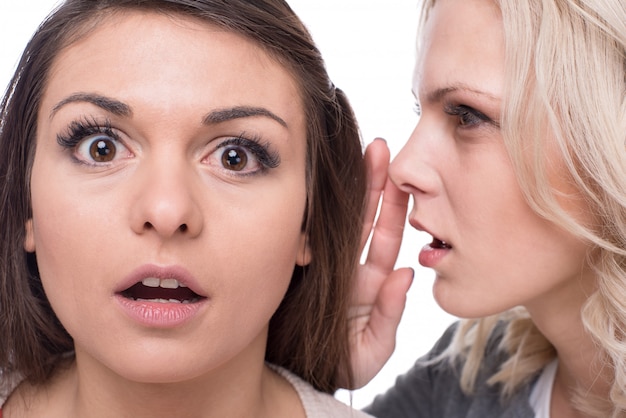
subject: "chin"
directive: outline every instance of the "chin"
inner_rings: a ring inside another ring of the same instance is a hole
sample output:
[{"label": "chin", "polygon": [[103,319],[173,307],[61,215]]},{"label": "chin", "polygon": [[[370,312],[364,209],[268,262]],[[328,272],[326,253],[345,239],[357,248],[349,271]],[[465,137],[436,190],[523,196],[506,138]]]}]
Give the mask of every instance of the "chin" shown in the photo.
[{"label": "chin", "polygon": [[[173,384],[193,380],[205,374],[210,370],[218,367],[219,362],[215,361],[213,365],[208,362],[206,356],[203,362],[197,356],[183,350],[148,350],[144,346],[142,350],[128,350],[118,351],[111,356],[93,356],[90,361],[88,356],[83,359],[89,362],[94,361],[100,363],[103,368],[124,381],[140,384]],[[79,366],[81,361],[77,358]]]},{"label": "chin", "polygon": [[452,288],[453,287],[438,278],[433,286],[433,295],[436,302],[446,313],[462,319],[476,319],[502,313],[512,308],[501,304],[494,304],[490,301],[476,296],[469,296],[467,292]]},{"label": "chin", "polygon": [[123,370],[112,370],[123,379],[137,384],[156,385],[160,385],[175,384],[193,380],[201,376],[200,369],[196,366],[185,369],[175,364],[171,364],[158,367],[151,366],[143,367],[137,367],[127,368]]}]

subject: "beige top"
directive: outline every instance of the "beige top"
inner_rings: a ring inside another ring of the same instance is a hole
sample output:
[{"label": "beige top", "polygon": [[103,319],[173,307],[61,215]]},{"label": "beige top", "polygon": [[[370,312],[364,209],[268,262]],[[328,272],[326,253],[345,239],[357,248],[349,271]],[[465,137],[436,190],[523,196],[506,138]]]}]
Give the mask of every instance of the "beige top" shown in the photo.
[{"label": "beige top", "polygon": [[299,377],[287,370],[273,365],[268,365],[284,378],[294,387],[298,394],[304,407],[307,418],[373,418],[372,416],[363,412],[356,410],[341,402],[329,394],[318,391]]}]

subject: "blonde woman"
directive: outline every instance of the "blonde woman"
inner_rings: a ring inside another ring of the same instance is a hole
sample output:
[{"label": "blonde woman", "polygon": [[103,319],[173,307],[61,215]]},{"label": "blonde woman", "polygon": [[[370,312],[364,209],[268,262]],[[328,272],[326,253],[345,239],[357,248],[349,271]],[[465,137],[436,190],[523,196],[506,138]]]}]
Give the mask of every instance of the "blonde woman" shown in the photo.
[{"label": "blonde woman", "polygon": [[[409,281],[404,270],[383,279],[392,268],[400,221],[392,219],[402,212],[402,191],[415,201],[408,220],[414,228],[428,232],[434,239],[419,252],[419,263],[435,270],[434,297],[444,310],[465,319],[451,328],[428,354],[367,409],[378,417],[616,417],[626,415],[626,7],[622,0],[573,1],[559,0],[427,0],[424,5],[422,30],[413,87],[421,116],[415,131],[389,168],[388,212],[382,212],[368,264],[363,268],[355,330],[353,369],[361,384],[369,379],[393,347],[393,333]],[[377,177],[379,185],[384,177],[382,168]]]}]

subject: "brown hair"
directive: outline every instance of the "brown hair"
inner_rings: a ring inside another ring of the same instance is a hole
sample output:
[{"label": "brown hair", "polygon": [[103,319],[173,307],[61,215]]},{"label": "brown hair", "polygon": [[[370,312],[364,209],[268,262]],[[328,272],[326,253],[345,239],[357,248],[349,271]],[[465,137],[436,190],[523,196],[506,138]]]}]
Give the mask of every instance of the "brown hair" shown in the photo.
[{"label": "brown hair", "polygon": [[307,119],[307,207],[303,227],[307,234],[313,257],[310,266],[295,268],[287,294],[270,322],[266,360],[295,372],[319,390],[330,392],[336,390],[339,376],[350,376],[348,356],[347,305],[350,298],[352,279],[357,264],[366,182],[360,137],[353,112],[344,94],[331,83],[321,56],[304,25],[283,0],[67,0],[43,22],[27,46],[1,105],[0,144],[0,227],[4,237],[0,244],[0,377],[21,376],[36,384],[46,382],[58,365],[61,356],[73,350],[73,342],[50,307],[39,278],[35,256],[24,251],[25,225],[30,216],[30,167],[33,161],[37,126],[37,116],[52,62],[62,49],[90,31],[108,14],[129,8],[193,17],[220,26],[251,39],[290,71],[299,86]]}]

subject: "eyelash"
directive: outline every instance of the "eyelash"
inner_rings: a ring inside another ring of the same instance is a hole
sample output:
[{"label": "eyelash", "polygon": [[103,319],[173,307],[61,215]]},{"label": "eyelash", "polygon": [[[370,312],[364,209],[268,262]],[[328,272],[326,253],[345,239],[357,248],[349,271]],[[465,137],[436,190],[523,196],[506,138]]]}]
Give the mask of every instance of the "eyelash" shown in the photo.
[{"label": "eyelash", "polygon": [[120,136],[113,130],[109,120],[107,120],[102,124],[94,119],[86,119],[80,120],[72,121],[68,127],[68,130],[66,134],[57,134],[57,143],[61,146],[67,149],[75,149],[84,139],[97,134],[102,134],[108,136],[114,140],[120,141]]},{"label": "eyelash", "polygon": [[[59,145],[68,150],[75,150],[79,145],[83,141],[87,138],[98,134],[105,135],[116,141],[121,142],[119,135],[112,128],[110,120],[105,120],[104,123],[100,123],[95,119],[84,118],[83,120],[72,121],[68,127],[67,133],[57,135],[57,141]],[[280,158],[277,152],[271,152],[268,144],[263,144],[261,138],[254,136],[249,137],[243,133],[238,136],[226,139],[217,145],[216,150],[231,147],[240,147],[251,153],[257,160],[260,165],[260,172],[265,172],[280,165]],[[251,173],[242,173],[238,175],[252,175],[257,173],[253,172]],[[79,158],[74,157],[75,161],[82,162]]]},{"label": "eyelash", "polygon": [[[270,169],[277,168],[280,164],[280,158],[277,152],[274,152],[270,150],[269,144],[262,142],[261,138],[254,136],[248,137],[244,132],[238,136],[226,139],[220,142],[216,149],[219,149],[231,147],[241,147],[253,154],[260,164],[260,171],[265,172]],[[240,174],[238,175],[252,175],[257,173],[253,172],[252,173]]]},{"label": "eyelash", "polygon": [[466,105],[458,105],[446,104],[444,107],[444,112],[451,116],[457,117],[459,120],[459,125],[464,128],[468,129],[476,127],[483,123],[488,123],[498,127],[498,124],[490,118],[481,112]]}]

